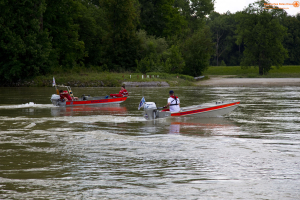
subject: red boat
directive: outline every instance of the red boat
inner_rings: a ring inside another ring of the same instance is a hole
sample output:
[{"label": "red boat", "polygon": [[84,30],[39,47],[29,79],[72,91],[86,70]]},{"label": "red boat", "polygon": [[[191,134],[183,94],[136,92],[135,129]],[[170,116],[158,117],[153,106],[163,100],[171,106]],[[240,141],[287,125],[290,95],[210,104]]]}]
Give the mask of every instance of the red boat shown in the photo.
[{"label": "red boat", "polygon": [[58,85],[58,87],[62,87],[67,88],[67,91],[70,96],[73,99],[69,101],[61,100],[58,89],[57,90],[57,85],[55,85],[57,93],[58,94],[53,94],[50,99],[53,105],[58,106],[62,106],[60,107],[66,106],[70,106],[87,105],[114,104],[120,103],[124,102],[127,98],[126,96],[122,97],[115,97],[105,96],[91,97],[89,94],[88,96],[82,95],[83,96],[77,99],[79,100],[75,100],[70,86]]}]

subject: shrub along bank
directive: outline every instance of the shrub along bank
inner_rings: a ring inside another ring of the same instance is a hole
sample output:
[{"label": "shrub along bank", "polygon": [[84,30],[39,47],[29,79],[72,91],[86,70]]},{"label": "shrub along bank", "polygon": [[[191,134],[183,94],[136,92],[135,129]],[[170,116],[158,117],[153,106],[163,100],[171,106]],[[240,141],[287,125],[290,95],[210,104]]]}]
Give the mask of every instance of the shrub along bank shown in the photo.
[{"label": "shrub along bank", "polygon": [[38,76],[33,79],[24,80],[20,81],[7,85],[2,85],[2,86],[25,87],[52,87],[53,76],[57,85],[68,85],[74,87],[120,87],[123,82],[148,82],[152,81],[167,82],[171,86],[193,86],[195,81],[193,77],[191,76],[179,74],[155,73],[149,73],[145,74],[137,73],[115,73],[103,72],[99,73],[93,72],[82,72],[78,73],[61,73],[54,75],[42,76]]}]

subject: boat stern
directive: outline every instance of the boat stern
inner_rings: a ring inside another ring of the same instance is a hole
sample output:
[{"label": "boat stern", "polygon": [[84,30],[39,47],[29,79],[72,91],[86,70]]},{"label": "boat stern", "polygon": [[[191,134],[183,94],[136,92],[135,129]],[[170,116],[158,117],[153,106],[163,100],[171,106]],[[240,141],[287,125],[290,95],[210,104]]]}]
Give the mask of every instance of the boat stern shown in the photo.
[{"label": "boat stern", "polygon": [[59,104],[60,99],[60,95],[54,94],[53,93],[50,99],[52,103],[54,106],[58,106]]},{"label": "boat stern", "polygon": [[152,120],[158,118],[164,118],[169,117],[171,116],[171,112],[167,111],[163,112],[164,111],[159,111],[157,107],[155,102],[146,102],[144,106],[144,115],[145,119],[150,120]]}]

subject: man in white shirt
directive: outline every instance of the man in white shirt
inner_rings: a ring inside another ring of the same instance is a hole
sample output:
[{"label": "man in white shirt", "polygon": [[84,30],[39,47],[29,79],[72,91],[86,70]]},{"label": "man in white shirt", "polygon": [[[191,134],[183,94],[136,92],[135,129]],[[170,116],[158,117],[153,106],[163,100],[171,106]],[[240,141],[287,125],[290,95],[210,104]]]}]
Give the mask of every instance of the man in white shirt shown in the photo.
[{"label": "man in white shirt", "polygon": [[174,92],[172,90],[169,92],[170,96],[168,99],[168,104],[163,108],[167,108],[169,105],[170,112],[179,112],[180,110],[180,101],[178,97],[176,96],[174,96]]}]

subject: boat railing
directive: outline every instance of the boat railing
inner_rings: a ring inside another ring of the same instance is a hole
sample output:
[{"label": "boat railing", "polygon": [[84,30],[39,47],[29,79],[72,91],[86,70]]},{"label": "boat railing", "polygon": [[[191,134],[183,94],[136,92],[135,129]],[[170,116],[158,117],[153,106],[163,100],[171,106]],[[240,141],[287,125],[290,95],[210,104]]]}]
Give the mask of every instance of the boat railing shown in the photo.
[{"label": "boat railing", "polygon": [[216,101],[215,103],[211,102],[213,103],[206,103],[199,105],[195,105],[186,107],[182,107],[181,110],[181,111],[185,111],[198,109],[203,108],[210,107],[214,104],[218,105],[219,104],[223,104],[235,102],[232,100],[228,100],[226,101]]}]

